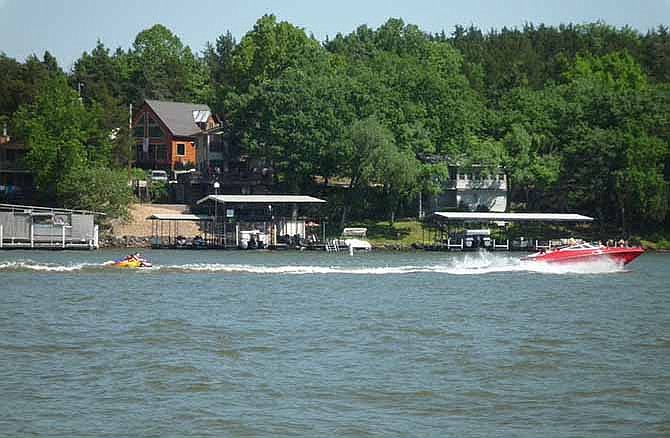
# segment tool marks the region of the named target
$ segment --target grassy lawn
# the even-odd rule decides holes
[[[658,241],[652,241],[641,239],[640,244],[643,248],[653,250],[657,250],[670,251],[670,241],[668,240],[662,239]]]
[[[399,220],[392,225],[387,221],[382,221],[378,222],[372,221],[357,222],[349,225],[351,227],[363,227],[367,228],[367,240],[374,246],[379,246],[388,245],[408,247],[415,243],[423,243],[423,235],[421,223],[415,220]]]

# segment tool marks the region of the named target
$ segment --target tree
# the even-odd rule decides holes
[[[46,202],[96,209],[105,209],[116,214],[124,209],[125,204],[118,204],[128,198],[119,195],[118,175],[104,171],[111,163],[111,152],[110,131],[103,127],[101,121],[101,108],[95,105],[87,108],[79,101],[77,93],[69,87],[65,77],[55,76],[46,82],[38,93],[34,103],[22,105],[14,116],[14,122],[29,149],[26,158],[26,163],[34,176],[36,187]],[[111,183],[107,191],[103,188],[106,182]],[[129,191],[128,186],[124,185],[124,190]]]
[[[358,202],[365,190],[374,180],[383,175],[374,172],[374,167],[380,164],[379,160],[384,159],[383,151],[395,150],[395,144],[392,133],[374,117],[355,121],[345,132],[339,147],[343,153],[342,175],[349,178],[349,195],[343,207],[341,223],[344,226],[352,204]]]
[[[201,102],[210,99],[211,91],[207,83],[207,72],[204,63],[195,57],[188,46],[184,46],[179,38],[164,26],[158,24],[139,33],[136,38],[128,54],[128,63],[131,101],[138,101],[145,98],[154,99]]]
[[[232,87],[236,82],[234,74],[232,70],[232,66],[233,56],[237,43],[231,32],[227,30],[226,34],[222,34],[217,38],[215,46],[208,42],[204,52],[204,61],[209,69],[212,85],[215,87]]]
[[[382,142],[371,151],[369,159],[371,164],[364,168],[364,180],[374,183],[381,184],[391,224],[395,221],[396,214],[402,202],[410,200],[415,196],[419,189],[418,181],[420,166],[412,151],[399,149],[393,142]]]
[[[22,96],[25,86],[22,75],[22,65],[14,59],[7,57],[4,53],[0,52],[0,75],[3,79],[0,83],[0,116],[8,117],[16,111],[22,102]]]
[[[307,36],[303,29],[294,26],[287,22],[277,22],[275,15],[264,15],[255,24],[253,30],[246,34],[235,48],[232,56],[231,69],[232,76],[237,80],[236,86],[237,92],[245,92],[253,85],[258,85],[277,78],[288,68],[303,65],[313,60],[322,50],[316,40]]]
[[[133,201],[133,195],[128,185],[127,173],[122,170],[95,165],[78,167],[65,174],[58,184],[58,196],[63,206],[67,208],[81,209],[101,212],[113,217],[125,217],[127,213],[127,206]]]

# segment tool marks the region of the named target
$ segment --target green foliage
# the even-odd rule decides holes
[[[206,68],[203,62],[194,56],[189,47],[183,45],[180,39],[164,26],[158,24],[139,33],[127,55],[127,64],[129,80],[129,93],[130,101],[138,101],[144,98],[183,101],[200,101],[207,100],[211,94],[206,75]]]
[[[15,114],[14,120],[20,134],[29,147],[26,161],[35,178],[37,189],[45,193],[55,194],[58,183],[63,176],[85,164],[89,157],[96,159],[110,149],[108,140],[95,124],[96,120],[79,101],[76,93],[68,85],[64,77],[56,77],[46,81],[37,96],[34,104],[22,105]]]
[[[0,52],[0,92],[0,115],[9,117],[23,104],[32,103],[44,83],[52,77],[62,77],[63,73],[58,66],[54,57],[47,50],[42,61],[34,55],[29,56],[26,61],[22,64]]]
[[[113,215],[123,214],[131,196],[125,175],[109,168],[111,148],[109,133],[101,124],[101,108],[97,105],[87,108],[79,101],[77,93],[68,86],[65,77],[55,76],[45,81],[33,104],[23,104],[14,115],[14,122],[29,148],[25,161],[34,176],[36,186],[46,201],[70,207],[108,212]]]
[[[596,216],[603,224],[624,225],[633,233],[669,227],[670,218],[670,34],[664,25],[643,35],[627,27],[618,28],[602,23],[557,26],[534,25],[483,32],[475,27],[456,26],[452,35],[427,33],[394,17],[376,29],[364,25],[321,44],[299,27],[266,14],[238,43],[229,32],[221,35],[198,57],[168,28],[158,24],[139,33],[128,51],[108,49],[100,42],[76,62],[72,72],[65,75],[49,52],[20,63],[0,53],[0,122],[9,119],[13,137],[23,138],[32,150],[26,158],[44,199],[70,205],[86,205],[97,196],[75,195],[76,180],[98,187],[89,171],[128,163],[127,104],[146,98],[209,103],[217,113],[225,116],[227,142],[235,149],[272,167],[280,190],[293,193],[327,188],[330,181],[348,181],[349,189],[334,204],[341,206],[342,218],[380,213],[391,216],[415,211],[413,204],[419,193],[438,195],[450,179],[448,163],[472,167],[491,174],[503,166],[509,175],[511,201],[533,211],[577,211]],[[448,161],[437,164],[422,163],[438,156]],[[156,197],[166,196],[162,188],[154,187]]]
[[[149,187],[149,191],[152,202],[157,203],[166,203],[168,200],[168,185],[166,182],[156,181],[152,181]]]
[[[631,55],[625,52],[614,52],[601,57],[587,56],[577,56],[572,67],[564,73],[564,78],[569,82],[577,83],[583,81],[585,86],[599,86],[617,92],[632,90],[641,90],[647,86],[647,80],[640,65],[635,61]]]
[[[132,191],[128,185],[127,174],[122,170],[116,170],[101,166],[91,167],[86,166],[73,169],[62,178],[58,185],[58,192],[59,198],[65,207],[103,212],[112,217],[127,217],[127,208],[133,199]]]
[[[149,171],[139,168],[134,168],[134,166],[131,170],[131,180],[147,180],[149,176]]]
[[[246,90],[252,85],[258,85],[276,78],[289,68],[310,61],[313,56],[318,56],[319,48],[319,43],[305,34],[304,30],[298,28],[287,22],[277,22],[275,15],[265,15],[257,21],[252,31],[243,37],[233,52],[231,59],[231,75],[236,81],[238,90]]]

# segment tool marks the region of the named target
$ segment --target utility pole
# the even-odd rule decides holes
[[[83,106],[82,89],[83,87],[84,89],[84,83],[80,82],[78,82],[77,85],[78,98],[81,105],[82,104]]]
[[[128,136],[128,177],[129,183],[131,180],[131,165],[132,161],[131,154],[133,141],[132,122],[132,113],[133,107],[132,102],[129,106],[129,110],[128,129],[129,129]]]

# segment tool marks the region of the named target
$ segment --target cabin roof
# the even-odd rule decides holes
[[[154,100],[146,99],[145,101],[172,133],[173,135],[191,137],[195,132],[202,131],[195,122],[206,122],[211,114],[211,110],[208,105],[190,103]]]

